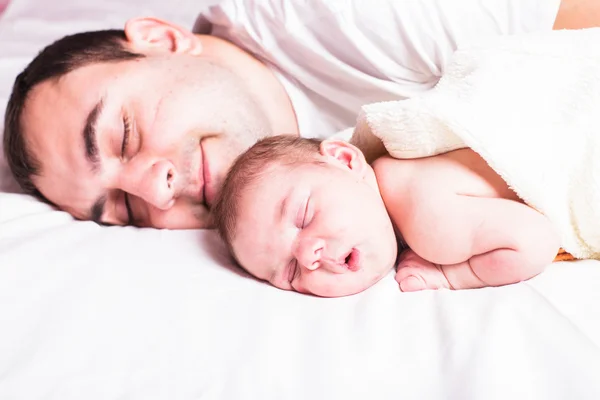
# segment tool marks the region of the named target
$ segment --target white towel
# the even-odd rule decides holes
[[[458,50],[437,86],[421,96],[405,100],[371,104],[363,107],[352,139],[370,159],[381,154],[381,142],[392,156],[399,158],[413,158],[433,155],[468,146],[478,152],[525,202],[546,215],[555,225],[561,234],[563,247],[575,257],[600,259],[600,28],[573,31],[558,31],[496,38]]]

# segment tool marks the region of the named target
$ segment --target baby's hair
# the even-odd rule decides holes
[[[228,173],[220,193],[217,198],[212,211],[214,222],[221,237],[227,245],[231,253],[235,257],[231,244],[235,234],[238,211],[239,201],[245,190],[252,186],[272,166],[277,164],[290,166],[314,162],[318,163],[318,156],[322,139],[310,139],[289,135],[277,135],[260,140],[237,158]]]

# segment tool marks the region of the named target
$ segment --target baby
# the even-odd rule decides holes
[[[228,175],[214,211],[215,224],[237,262],[251,274],[279,288],[326,297],[336,297],[354,294],[369,288],[397,266],[396,278],[402,292],[428,289],[463,289],[510,284],[528,279],[540,273],[554,258],[560,246],[558,234],[545,216],[523,203],[479,155],[469,149],[458,150],[433,157],[403,160],[384,156],[369,165],[360,149],[344,141],[307,139],[288,136],[275,136],[260,141],[238,158]],[[409,247],[398,258],[398,248]]]

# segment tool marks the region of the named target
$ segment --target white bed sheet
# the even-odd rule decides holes
[[[278,290],[248,277],[233,267],[215,233],[208,231],[176,231],[99,227],[93,223],[73,221],[70,216],[22,195],[7,192],[15,189],[10,179],[3,178],[0,196],[0,399],[105,399],[448,399],[600,399],[600,263],[592,261],[557,264],[530,282],[499,288],[452,292],[400,293],[392,275],[362,294],[342,299],[321,299]],[[59,2],[44,11],[42,0],[13,0],[0,23],[0,108],[3,112],[11,80],[43,43],[68,31],[122,25],[124,18],[149,11],[191,26],[201,5],[199,1],[182,1],[179,8],[153,0],[122,1]]]

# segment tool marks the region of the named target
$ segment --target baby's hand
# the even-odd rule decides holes
[[[441,267],[424,259],[408,248],[400,255],[400,259],[397,267],[397,271],[395,278],[399,285],[401,291],[407,292],[430,289],[452,288],[442,271]]]

